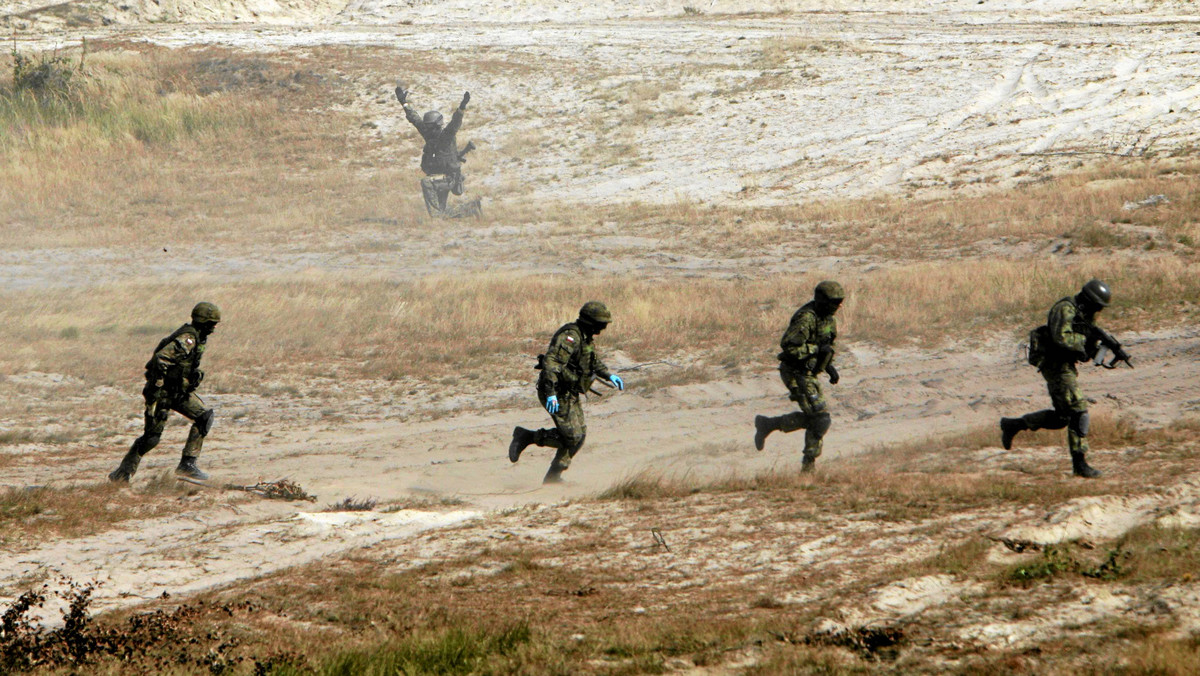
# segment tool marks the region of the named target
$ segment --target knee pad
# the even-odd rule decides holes
[[[819,438],[824,436],[831,426],[831,417],[829,413],[822,411],[811,416],[811,421],[808,429],[815,434]]]
[[[1090,424],[1089,412],[1085,411],[1080,412],[1074,412],[1071,414],[1068,426],[1070,430],[1080,437],[1087,437]]]
[[[208,409],[202,414],[196,418],[195,423],[197,430],[201,436],[207,436],[212,426],[215,413],[214,409]]]

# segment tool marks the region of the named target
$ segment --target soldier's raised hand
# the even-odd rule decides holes
[[[408,91],[403,85],[398,85],[395,89],[395,94],[398,100],[402,105],[406,105],[407,101]]]
[[[459,109],[461,110],[465,110],[469,102],[471,97],[469,92],[464,92],[464,95],[460,104]]]

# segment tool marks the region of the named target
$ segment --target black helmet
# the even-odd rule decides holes
[[[826,280],[820,283],[815,287],[814,295],[816,299],[823,302],[840,301],[844,300],[845,296],[843,288],[838,282]]]
[[[1097,279],[1092,279],[1083,286],[1080,295],[1095,305],[1102,308],[1107,306],[1111,303],[1112,293],[1108,286],[1103,282]]]
[[[200,324],[215,324],[221,321],[220,309],[214,304],[209,302],[201,302],[193,307],[191,314],[191,322],[193,325]]]
[[[423,116],[423,122],[427,124],[434,124],[441,126],[443,122],[443,118],[442,114],[436,111],[428,111]]]
[[[579,318],[593,324],[609,324],[612,320],[611,314],[605,304],[599,301],[589,301],[581,307],[579,314]]]

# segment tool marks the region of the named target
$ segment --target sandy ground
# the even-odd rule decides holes
[[[506,460],[507,440],[514,425],[538,426],[546,416],[533,407],[488,414],[486,401],[471,402],[479,411],[418,423],[381,422],[396,411],[376,411],[361,422],[316,426],[293,414],[293,422],[251,432],[225,426],[206,448],[205,461],[216,481],[245,484],[286,475],[322,498],[321,505],[349,495],[401,502],[417,496],[434,502],[451,498],[467,503],[450,511],[373,514],[322,522],[316,505],[262,502],[218,505],[180,517],[128,522],[111,531],[0,554],[0,588],[45,575],[109,581],[97,594],[99,608],[215,586],[337,553],[527,504],[556,504],[594,494],[643,470],[678,477],[723,477],[776,468],[796,468],[803,435],[772,435],[764,452],[756,452],[751,444],[753,415],[786,413],[791,407],[777,378],[769,375],[671,388],[639,396],[634,372],[627,393],[588,403],[589,440],[560,487],[539,484],[551,453],[531,447],[516,466]],[[863,450],[993,423],[1001,413],[1014,415],[1045,406],[1040,378],[1010,350],[972,353],[850,350],[840,385],[829,388],[835,417],[822,462],[850,462]],[[1098,395],[1094,411],[1123,412],[1154,425],[1200,407],[1200,331],[1130,337],[1139,368],[1085,372],[1085,388]],[[1147,520],[1165,500],[1161,495],[1093,508],[1086,533],[1068,516],[1061,525],[1014,531],[1005,536],[1039,543],[1089,536],[1111,538]],[[6,483],[35,484],[66,480],[93,481],[111,468],[117,457],[96,457],[70,466],[29,461],[6,471]],[[173,436],[145,461],[142,477],[174,466]],[[989,463],[1021,462],[1021,451],[1006,452],[997,447],[983,457]],[[219,408],[263,405],[235,395],[211,396]],[[1094,463],[1120,475],[1120,461],[1099,453]],[[1065,480],[1070,464],[1064,456],[1050,460],[1061,465]]]
[[[476,93],[465,131],[492,159],[487,174],[468,171],[470,186],[487,197],[600,203],[613,200],[670,203],[681,199],[720,203],[787,204],[822,198],[945,193],[949,189],[1017,185],[1107,153],[1123,155],[1177,151],[1196,145],[1200,88],[1190,77],[1198,19],[1168,3],[1016,3],[964,10],[965,3],[927,3],[918,11],[895,11],[889,3],[862,5],[871,11],[802,11],[763,16],[682,17],[658,12],[640,19],[578,17],[564,22],[514,23],[501,12],[492,23],[402,24],[398,6],[357,2],[331,25],[265,26],[170,24],[89,29],[86,37],[126,38],[170,46],[220,44],[265,51],[338,44],[395,48],[396,70],[364,86],[358,106],[379,135],[410,134],[389,92],[396,78],[413,87],[415,106],[449,108],[467,88]],[[439,82],[413,81],[402,65],[408,53],[437,54],[452,66]],[[22,36],[23,41],[44,46],[73,44],[84,32],[65,30]],[[472,72],[466,63],[500,54],[507,71]],[[415,10],[450,11],[439,2]]]

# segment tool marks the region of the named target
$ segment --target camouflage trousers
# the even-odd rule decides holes
[[[457,196],[463,195],[465,191],[465,178],[461,172],[455,172],[450,174],[429,176],[421,180],[421,185],[424,202],[430,216],[438,215],[455,217],[456,211],[447,207],[448,196],[452,193]]]
[[[207,407],[201,399],[193,393],[182,393],[174,395],[164,394],[152,397],[149,391],[144,391],[143,395],[145,399],[144,432],[133,444],[133,449],[142,457],[159,444],[171,410],[176,411],[193,422],[182,455],[194,457],[199,456],[202,449],[203,441],[211,427],[214,414],[213,409]]]
[[[586,435],[586,424],[579,394],[569,393],[558,395],[559,408],[556,413],[550,414],[555,425],[554,429],[540,429],[535,432],[535,437],[532,443],[538,446],[558,449],[551,465],[551,471],[560,472],[568,468],[574,456],[580,449],[584,443]],[[539,404],[544,404],[544,399],[539,393]]]
[[[805,428],[805,438],[804,457],[814,459],[822,454],[823,438],[831,425],[831,417],[827,410],[827,404],[816,376],[802,367],[786,362],[780,362],[780,376],[789,392],[789,397],[799,405],[800,412],[785,415],[778,418],[778,430],[787,433]]]
[[[1086,453],[1088,449],[1087,435],[1089,422],[1088,413],[1088,404],[1079,387],[1077,369],[1073,363],[1044,365],[1041,373],[1046,381],[1053,408],[1026,414],[1021,418],[1029,430],[1067,428],[1068,448],[1073,453]]]

